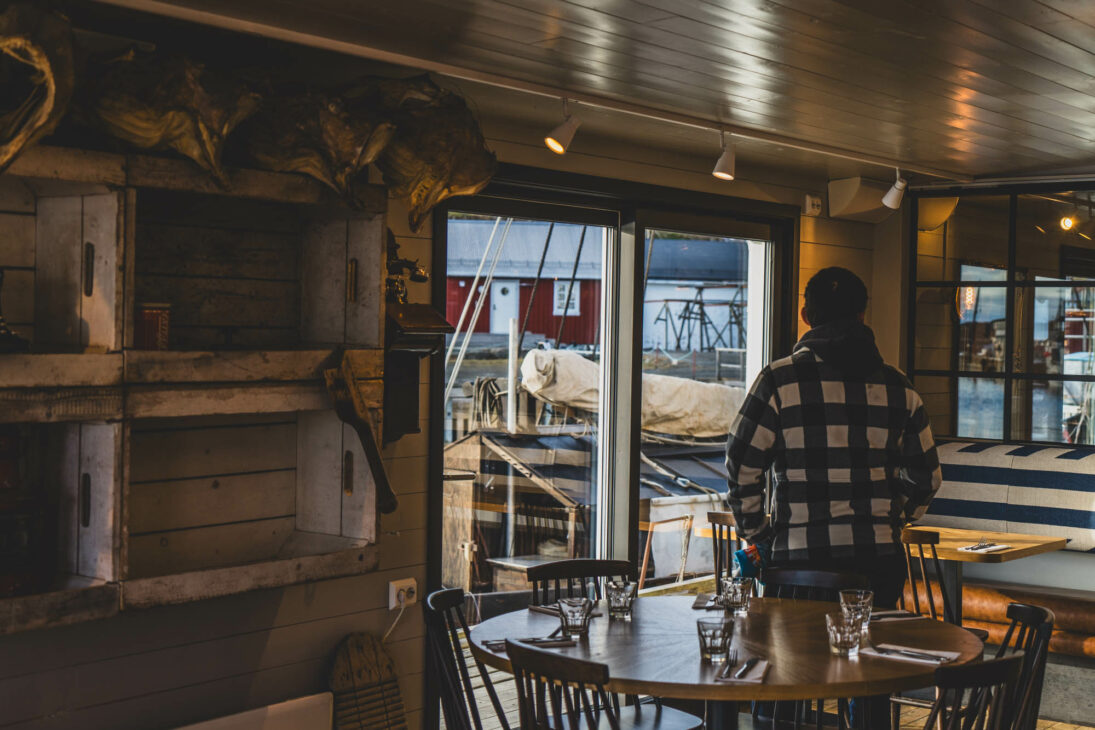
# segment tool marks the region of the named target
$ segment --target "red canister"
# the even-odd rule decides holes
[[[138,305],[135,323],[135,345],[137,349],[146,350],[169,350],[169,338],[171,305],[166,303],[143,303]]]

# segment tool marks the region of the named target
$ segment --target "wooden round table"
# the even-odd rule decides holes
[[[714,701],[777,700],[859,697],[932,686],[935,665],[865,656],[851,659],[834,656],[829,650],[824,615],[840,608],[833,603],[782,599],[753,599],[749,615],[735,620],[733,646],[741,659],[757,655],[768,659],[771,665],[763,683],[717,682],[713,678],[719,667],[701,662],[696,627],[698,617],[720,615],[716,611],[692,610],[693,596],[655,596],[636,599],[632,622],[610,621],[607,616],[593,618],[588,638],[571,647],[550,650],[608,665],[611,678],[608,689],[619,693]],[[947,623],[926,619],[872,624],[872,642],[960,652],[955,665],[981,658],[984,645],[968,631]],[[488,666],[512,672],[505,654],[485,649],[484,640],[548,636],[559,624],[558,619],[541,613],[522,610],[491,618],[471,630],[470,641],[473,653]]]

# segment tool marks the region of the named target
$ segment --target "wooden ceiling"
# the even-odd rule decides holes
[[[269,0],[103,0],[112,3],[262,33],[470,78],[506,80],[563,90],[578,97],[594,98],[724,123],[808,145],[821,145],[942,173],[957,178],[1095,171],[1095,3],[1088,0],[841,0]]]

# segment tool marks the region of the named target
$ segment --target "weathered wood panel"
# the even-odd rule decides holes
[[[217,522],[224,523],[281,516],[295,513],[295,469],[163,481],[132,483],[130,487],[129,504],[130,518],[128,528],[131,535],[149,532],[195,527]]]
[[[347,257],[350,265],[348,270],[356,274],[357,280],[352,282],[351,295],[346,303],[345,336],[347,343],[356,345],[379,346],[383,344],[382,339],[384,316],[384,282],[386,278],[386,232],[384,216],[378,216],[370,220],[356,218],[349,221],[347,228]]]
[[[136,293],[138,305],[147,302],[165,302],[171,305],[171,327],[251,328],[284,329],[294,335],[299,309],[299,292],[297,282],[268,280],[149,275],[142,272],[139,252]],[[291,346],[297,338],[287,338],[286,348]]]
[[[81,345],[90,350],[120,350],[123,343],[118,314],[123,305],[122,290],[122,275],[124,264],[120,242],[119,217],[122,201],[118,192],[103,195],[84,196],[82,203],[82,243],[81,260],[84,270],[79,280],[82,291],[80,303]],[[90,271],[91,281],[85,281]]]
[[[290,515],[268,519],[129,536],[129,579],[204,570],[255,562],[273,558],[294,529],[294,518]]]
[[[0,293],[2,309],[6,321],[11,325],[33,326],[35,318],[35,271],[31,269],[9,269],[5,271],[4,286]]]
[[[75,487],[78,493],[86,488],[88,495],[77,498],[86,503],[86,515],[81,517],[77,509],[78,547],[77,572],[82,575],[111,580],[117,579],[117,550],[120,543],[118,528],[121,512],[122,448],[122,424],[83,424],[80,428],[80,481]]]
[[[54,354],[40,355],[6,354],[0,358],[0,387],[11,388],[120,385],[122,376],[122,354]]]
[[[118,584],[77,577],[73,577],[66,580],[54,590],[40,594],[0,599],[0,634],[5,634],[59,626],[105,618],[116,615],[120,607],[120,588]]]
[[[90,388],[22,389],[0,390],[0,422],[40,422],[93,421],[117,419],[121,417],[123,400],[121,388]]]
[[[141,482],[288,469],[296,468],[296,422],[277,422],[248,425],[227,421],[228,425],[213,427],[220,419],[180,419],[173,428],[166,428],[164,423],[135,423],[133,430],[130,481]],[[142,426],[153,430],[140,430]]]
[[[284,586],[307,581],[320,580],[375,571],[378,564],[377,548],[368,545],[339,552],[285,559],[268,559],[264,562],[189,573],[179,573],[126,581],[123,585],[123,605],[130,608],[140,608],[206,599],[266,588]]]
[[[348,425],[343,424],[343,489],[341,495],[341,517],[340,534],[373,542],[377,539],[379,514],[376,508],[376,486],[373,474],[361,443],[354,429]]]
[[[126,381],[144,383],[285,381],[304,380],[322,380],[324,369],[337,366],[331,349],[291,351],[214,351],[206,352],[132,351],[125,354]],[[383,365],[382,350],[371,351],[371,357],[361,359],[365,377],[381,377]]]
[[[297,462],[296,509],[297,529],[317,533],[336,534],[340,533],[343,485],[344,437],[343,425],[332,410],[315,410],[297,413],[297,437],[296,452]]]
[[[272,413],[322,409],[330,406],[330,399],[324,386],[306,383],[287,383],[283,384],[178,385],[130,386],[127,391],[126,414],[134,418],[179,417],[212,414]]]
[[[115,154],[41,145],[37,145],[24,151],[7,170],[8,174],[21,177],[120,185],[125,185],[124,157]]]
[[[0,266],[7,267],[26,267],[33,268],[35,264],[35,217],[31,215],[24,215],[4,213],[0,215]]]
[[[34,296],[35,300],[36,346],[46,349],[71,349],[78,346],[81,332],[80,309],[83,277],[81,269],[82,257],[83,201],[80,196],[39,199],[36,232],[37,249]]]
[[[193,225],[159,223],[139,225],[136,235],[140,246],[141,272],[147,274],[272,279],[292,281],[297,278],[299,250],[299,237],[293,232],[254,230],[234,230],[210,227],[196,220]]]
[[[344,341],[346,320],[347,224],[345,220],[310,223],[304,234],[301,261],[301,297],[300,324],[301,340],[306,343],[318,345],[338,344]]]

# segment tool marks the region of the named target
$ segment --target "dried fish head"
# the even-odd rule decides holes
[[[21,151],[54,130],[67,110],[75,84],[71,26],[63,16],[28,5],[16,4],[9,7],[0,17],[0,87],[3,91],[0,107],[0,171],[6,169]]]
[[[152,56],[130,53],[109,63],[91,105],[91,111],[98,124],[113,135],[142,149],[170,149],[187,156],[225,185],[226,180],[220,163],[225,140],[239,124],[253,114],[259,107],[262,96],[243,82],[209,71],[201,64],[186,58]]]
[[[406,104],[396,115],[396,135],[376,162],[393,194],[407,202],[409,222],[413,230],[419,230],[430,210],[438,203],[450,197],[477,193],[489,182],[496,168],[496,157],[487,147],[476,119],[462,98],[450,92],[445,92],[434,102],[426,105]]]
[[[356,202],[352,183],[390,141],[395,126],[371,111],[348,108],[341,97],[317,92],[305,93],[271,100],[248,126],[247,147],[253,159],[267,169],[306,174],[326,184],[352,205]]]

